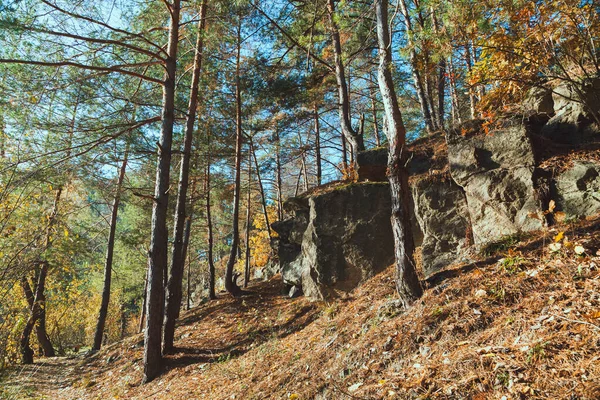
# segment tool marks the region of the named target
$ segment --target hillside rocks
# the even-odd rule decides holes
[[[540,209],[534,196],[533,175],[535,164],[533,150],[527,129],[524,124],[515,123],[487,134],[464,135],[457,129],[448,134],[448,154],[452,178],[464,189],[470,216],[475,244],[479,246],[507,235],[515,234],[520,231],[528,231],[541,228],[541,221],[528,216]]]
[[[289,210],[292,216],[281,223],[272,224],[274,229],[280,236],[279,253],[282,276],[285,283],[291,286],[301,286],[304,294],[311,298],[320,299],[331,297],[335,291],[348,291],[393,262],[393,241],[390,218],[391,203],[388,184],[384,183],[362,183],[345,185],[324,193],[312,195],[307,199],[292,199],[297,204],[306,204],[306,208],[295,207]]]
[[[552,93],[552,89],[541,87],[536,86],[531,88],[528,92],[523,103],[523,108],[526,113],[534,113],[539,114],[554,115],[554,102]]]
[[[451,264],[469,261],[483,246],[521,232],[541,229],[546,222],[539,219],[540,212],[548,209],[551,199],[556,203],[556,211],[563,211],[568,218],[585,217],[600,213],[600,130],[594,121],[594,113],[600,112],[600,101],[594,101],[600,90],[600,80],[590,80],[587,85],[576,90],[568,86],[555,88],[553,92],[540,89],[531,91],[524,103],[525,115],[490,123],[478,120],[467,121],[445,135],[438,133],[410,143],[408,165],[414,214],[412,234],[416,245],[420,247],[419,267],[426,278]],[[324,299],[350,290],[394,261],[393,243],[390,222],[390,194],[386,176],[388,151],[383,147],[359,153],[357,157],[359,183],[330,185],[286,202],[287,219],[272,225],[279,234],[278,252],[283,279],[295,295],[301,290],[311,298]],[[554,222],[550,215],[548,223]]]
[[[280,265],[279,269],[286,284],[292,286],[301,286],[302,280],[302,265],[301,248],[303,240],[303,235],[308,224],[309,208],[308,199],[304,198],[290,198],[284,204],[284,210],[290,217],[282,221],[274,222],[271,226],[278,235],[276,246],[277,253]]]
[[[582,161],[575,161],[573,166],[559,175],[556,180],[556,187],[558,194],[557,202],[559,209],[563,211],[569,218],[577,217],[588,216],[600,213],[600,165],[594,162]]]
[[[357,153],[357,161],[358,167],[357,172],[360,181],[385,182],[387,181],[386,173],[387,169],[388,151],[387,147],[379,147],[363,151]]]
[[[593,124],[598,123],[597,118],[600,118],[600,77],[584,79],[581,84],[576,84],[569,82],[562,83],[555,88],[552,93],[554,115],[542,129],[542,134],[557,142],[570,144],[579,143],[588,139],[598,133],[599,128]]]
[[[450,179],[443,177],[418,180],[413,186],[412,190],[415,206],[415,213],[420,227],[423,233],[423,240],[421,246],[422,263],[423,273],[427,276],[436,272],[446,266],[465,258],[467,248],[471,244],[469,215],[467,203],[464,193],[460,187]]]

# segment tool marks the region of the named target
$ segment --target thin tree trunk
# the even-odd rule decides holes
[[[388,0],[376,0],[377,33],[379,48],[379,57],[378,80],[385,111],[386,121],[386,131],[389,143],[388,172],[392,201],[392,215],[391,219],[395,245],[396,271],[396,288],[405,307],[409,306],[422,295],[422,290],[415,270],[413,257],[414,243],[411,232],[410,215],[410,189],[408,185],[408,174],[405,167],[407,149],[406,148],[406,132],[396,95],[390,67],[392,62],[391,51],[391,39],[388,26]]]
[[[472,39],[469,44],[470,46],[473,65],[477,64],[479,59],[478,53],[474,43]],[[481,101],[485,95],[486,91],[485,86],[482,84],[477,85],[478,100]]]
[[[6,140],[5,135],[5,124],[3,116],[0,116],[0,158],[4,159],[5,158],[6,148],[5,144]]]
[[[191,308],[191,253],[188,253],[188,266],[187,270],[186,295],[186,310],[190,310]]]
[[[259,165],[257,159],[256,152],[253,144],[251,140],[250,144],[251,146],[252,156],[254,161],[257,179],[260,193],[261,197],[261,204],[266,227],[270,242],[272,239],[272,235],[270,227],[270,223],[268,214],[267,201],[264,189],[261,178]]]
[[[321,186],[322,182],[322,163],[321,156],[320,127],[319,114],[317,104],[315,101],[314,106],[314,113],[315,135],[315,145],[316,161],[317,181],[317,185]]]
[[[302,139],[300,132],[298,132],[299,143],[301,151],[301,168],[303,176],[303,182],[304,190],[305,192],[309,190],[309,184],[306,159],[306,153],[305,148],[303,144]]]
[[[35,282],[36,282],[33,307],[31,308],[30,319],[26,325],[32,323],[36,331],[36,335],[44,356],[49,357],[55,357],[55,352],[47,333],[46,324],[46,307],[45,284],[49,266],[49,262],[45,259],[39,265],[35,273]],[[44,249],[44,254],[48,252],[52,245],[52,231],[58,215],[58,210],[63,190],[62,184],[56,191],[52,210],[47,227]],[[70,156],[73,137],[75,128],[77,112],[79,107],[80,98],[78,93],[76,100],[71,121],[70,120],[69,132],[66,155],[67,159]],[[32,331],[26,332],[24,330],[21,340],[21,349],[26,349],[29,345],[29,336]]]
[[[342,134],[341,138],[342,148],[342,158],[343,168],[346,173],[348,172],[348,166],[349,168],[348,161],[348,157],[347,142],[344,136]]]
[[[47,334],[46,325],[46,302],[45,287],[47,275],[49,267],[49,262],[45,260],[41,263],[41,267],[37,276],[37,282],[34,299],[34,309],[37,309],[32,314],[32,318],[35,325],[37,339],[42,349],[44,356],[49,357],[55,357],[55,352]],[[45,249],[45,253],[52,247],[52,231],[58,216],[58,210],[63,190],[62,186],[57,189],[55,195],[53,209],[47,227]]]
[[[303,172],[301,167],[298,173],[296,181],[294,197],[296,197],[299,195],[300,191],[300,184]]]
[[[470,104],[470,109],[471,119],[476,119],[476,99],[475,92],[473,86],[469,83],[468,88]],[[468,74],[470,75],[472,71],[472,65],[470,47],[468,43],[465,46],[465,59],[467,67]]]
[[[277,177],[276,175],[277,183],[277,202],[278,220],[282,221],[284,217],[283,214],[282,176],[282,171],[281,158],[280,151],[281,153],[280,136],[277,127],[275,131],[276,139],[276,171]]]
[[[426,101],[429,107],[431,114],[432,124],[434,131],[439,130],[438,121],[438,115],[434,99],[433,90],[433,85],[431,81],[431,71],[428,54],[425,51],[425,64],[423,78],[424,86],[424,90],[426,97]]]
[[[144,329],[144,325],[146,313],[147,295],[148,281],[148,277],[146,273],[145,281],[144,284],[145,282],[143,293],[143,301],[140,313],[138,331],[138,333],[142,333]]]
[[[184,236],[182,250],[182,262],[185,268],[185,261],[187,257],[191,233],[191,228],[193,216],[193,211],[190,205],[190,212],[186,219],[185,223]],[[186,292],[186,310],[190,310],[190,300],[189,296],[190,292],[190,268],[191,260],[190,258],[187,270],[186,285],[187,283]],[[193,193],[193,188],[191,192]]]
[[[186,310],[190,310],[190,297],[189,299],[190,291],[190,275],[191,257],[188,257],[190,253],[188,251],[191,235],[191,229],[193,218],[193,202],[190,205],[190,212],[186,219],[185,225],[183,245],[182,248],[182,259],[185,267],[185,259],[188,258],[188,264],[186,280]],[[195,192],[192,188],[191,193]],[[191,185],[193,186],[194,181]]]
[[[236,75],[235,79],[236,115],[236,143],[235,166],[234,198],[233,201],[233,219],[232,240],[229,258],[226,266],[225,285],[225,289],[232,295],[236,297],[240,296],[242,292],[235,280],[234,273],[234,268],[236,261],[239,244],[239,220],[240,186],[241,164],[243,138],[242,125],[242,102],[240,82],[241,43],[241,17],[239,17],[237,29]]]
[[[109,235],[108,239],[104,273],[104,279],[101,304],[92,349],[96,351],[100,350],[104,333],[105,324],[108,312],[110,297],[112,274],[112,268],[114,249],[117,221],[118,211],[122,187],[125,175],[128,160],[129,144],[127,144],[118,177],[115,196],[113,202],[113,206],[111,214]]]
[[[167,224],[168,202],[170,179],[170,169],[175,103],[175,87],[178,43],[179,37],[180,0],[173,0],[172,4],[168,5],[171,17],[169,31],[169,39],[167,52],[165,81],[163,87],[163,97],[162,124],[158,154],[154,200],[152,215],[151,240],[150,248],[146,312],[146,327],[144,337],[144,370],[143,383],[148,383],[158,376],[162,367],[161,341],[162,337],[162,325],[164,313],[164,296],[163,275],[168,264],[168,235]]]
[[[445,97],[446,75],[446,62],[442,58],[438,65],[439,70],[438,73],[438,85],[437,89],[438,101],[438,129],[444,129],[445,119]]]
[[[424,88],[421,75],[419,71],[417,56],[412,39],[413,33],[412,24],[405,0],[400,0],[401,11],[403,15],[410,48],[409,55],[409,62],[411,66],[413,80],[426,127],[427,131],[430,133],[434,132],[434,127],[431,113],[428,105],[427,98]]]
[[[21,362],[24,364],[32,364],[33,362],[34,353],[30,346],[29,342],[31,333],[33,329],[35,321],[31,316],[27,321],[23,331],[21,335],[20,342],[20,346]],[[26,276],[21,277],[21,285],[31,313],[33,313],[36,308],[34,306],[35,304],[34,295],[28,281]]]
[[[210,137],[210,130],[207,129],[207,161],[205,181],[206,211],[208,246],[208,255],[207,253],[209,272],[209,299],[213,300],[216,299],[215,286],[216,278],[213,251],[213,242],[214,244],[211,208],[211,199],[210,194],[211,186],[211,170],[210,172],[211,163],[210,152],[211,154]]]
[[[184,138],[184,148],[181,162],[175,215],[171,264],[167,286],[163,340],[163,355],[173,352],[175,325],[176,321],[180,314],[182,298],[182,287],[185,258],[185,253],[182,252],[186,217],[186,205],[189,180],[189,174],[192,144],[198,99],[199,85],[200,76],[202,69],[203,41],[206,13],[206,0],[201,5],[195,51],[194,63]]]
[[[334,54],[335,70],[338,92],[338,108],[340,121],[343,135],[351,146],[353,152],[364,151],[364,142],[362,137],[352,128],[350,110],[350,104],[349,95],[345,73],[345,69],[343,64],[341,42],[339,30],[336,20],[335,0],[327,0],[327,5],[331,35],[334,47]]]
[[[380,136],[376,105],[375,93],[374,93],[372,88],[370,88],[371,106],[371,110],[373,118],[373,130],[376,143],[376,146],[379,147],[381,146]]]
[[[436,131],[441,128],[438,124],[439,116],[433,91],[435,86],[436,86],[434,81],[437,77],[433,72],[432,64],[430,54],[430,49],[426,40],[422,44],[421,48],[423,67],[423,72],[422,76],[426,101],[430,110],[433,129]],[[425,24],[425,20],[421,6],[420,0],[416,0],[414,1],[417,12],[415,19],[420,28],[420,32],[426,32],[427,28]]]
[[[251,201],[252,167],[252,145],[250,141],[249,155],[248,158],[248,184],[246,218],[245,246],[245,258],[244,281],[244,288],[247,288],[250,278],[250,240],[251,218]]]
[[[456,84],[456,80],[455,71],[452,59],[452,56],[450,56],[448,65],[449,69],[449,76],[450,90],[452,109],[451,107],[452,113],[452,118],[454,124],[463,122],[462,121],[460,113],[460,108]]]
[[[46,326],[45,313],[46,307],[45,286],[49,265],[48,260],[42,260],[36,265],[35,280],[35,292],[30,287],[28,291],[24,283],[28,284],[26,276],[22,278],[22,284],[25,296],[31,305],[28,319],[19,341],[19,347],[21,352],[22,364],[29,364],[33,363],[33,351],[30,346],[30,338],[31,332],[35,329],[39,344],[42,348],[43,354],[48,357],[54,357],[55,353],[46,331]],[[52,212],[48,218],[44,248],[44,254],[51,248],[52,242],[52,231],[55,224],[58,213],[58,209],[63,189],[60,187],[56,190],[55,194]]]

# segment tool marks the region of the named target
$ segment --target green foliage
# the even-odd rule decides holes
[[[507,251],[512,248],[519,243],[523,239],[523,235],[519,233],[515,234],[509,235],[503,237],[497,241],[491,242],[487,244],[481,249],[480,253],[485,256],[490,256]]]

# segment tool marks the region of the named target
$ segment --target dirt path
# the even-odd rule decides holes
[[[76,371],[81,360],[79,357],[55,357],[53,358],[41,358],[31,365],[20,366],[9,370],[0,375],[0,399],[12,400],[21,399],[38,399],[53,398],[63,390],[70,387],[76,375]]]

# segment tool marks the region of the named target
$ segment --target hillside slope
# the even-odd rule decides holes
[[[252,286],[253,294],[241,299],[223,296],[183,314],[176,336],[177,354],[167,357],[167,371],[152,383],[141,386],[142,337],[138,335],[108,347],[92,357],[72,360],[44,360],[30,368],[10,371],[4,378],[2,393],[6,398],[91,399],[125,398],[138,399],[345,399],[415,398],[458,399],[464,398],[483,399],[600,399],[600,240],[600,217],[520,238],[511,237],[487,249],[488,258],[444,272],[428,280],[424,297],[407,312],[398,309],[394,300],[393,269],[389,268],[344,298],[328,304],[312,303],[303,298],[291,299],[281,296],[278,278]]]

